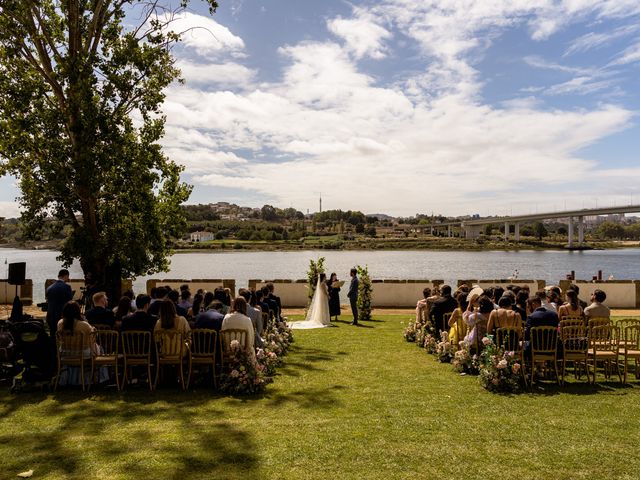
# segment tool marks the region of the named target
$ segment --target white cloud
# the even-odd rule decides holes
[[[610,65],[623,65],[633,63],[640,61],[640,40],[634,44],[625,49]]]
[[[353,52],[356,58],[360,58],[367,56],[376,59],[380,59],[386,56],[386,49],[383,42],[392,36],[390,32],[378,23],[374,16],[362,9],[356,8],[354,11],[354,18],[347,19],[340,17],[332,19],[327,22],[328,29],[337,36],[342,37],[345,41],[348,49]]]
[[[193,50],[199,55],[206,57],[214,57],[221,54],[228,54],[240,57],[244,56],[243,51],[245,47],[243,40],[239,37],[235,35],[226,27],[220,24],[208,16],[204,16],[188,12],[182,12],[173,16],[167,13],[163,16],[157,17],[163,22],[167,22],[166,30],[182,34],[182,41],[185,46]]]
[[[616,28],[609,32],[599,32],[601,33],[590,32],[575,39],[567,49],[563,56],[567,56],[577,53],[581,53],[605,46],[616,40],[632,34],[636,32],[640,29],[640,25],[634,24]]]
[[[181,71],[187,85],[196,85],[200,87],[222,88],[226,87],[231,88],[248,88],[254,80],[256,72],[236,62],[229,62],[220,64],[212,63],[196,63],[186,60],[177,61],[177,66]]]
[[[201,86],[210,74],[204,66],[193,67],[192,77],[198,79],[186,87],[170,87],[167,99],[167,152],[186,166],[194,184],[243,189],[283,205],[293,205],[299,209],[314,208],[318,191],[335,207],[406,215],[427,210],[461,214],[475,211],[480,201],[487,208],[503,208],[505,200],[523,203],[540,200],[539,184],[556,185],[557,193],[547,195],[548,201],[565,197],[567,178],[575,185],[590,186],[599,166],[577,155],[577,151],[627,127],[633,114],[620,106],[604,105],[592,110],[543,110],[537,99],[529,97],[503,103],[501,108],[485,105],[478,96],[483,84],[475,65],[490,44],[507,28],[531,23],[531,36],[541,39],[584,13],[578,6],[602,16],[606,10],[595,2],[559,2],[557,24],[543,25],[555,8],[549,0],[473,2],[469,0],[434,0],[423,2],[388,0],[367,9],[355,9],[353,18],[328,20],[327,26],[345,42],[305,41],[278,49],[285,63],[279,81],[256,83],[259,72],[245,71],[244,88],[208,92]],[[390,52],[387,35],[370,30],[371,24],[385,26],[385,32],[401,32],[420,53],[425,69],[397,78],[395,85],[383,85],[358,67],[360,57],[378,58]],[[555,94],[605,89],[610,78],[596,70],[563,66],[531,56],[529,65],[572,74],[575,78],[555,86]]]
[[[20,216],[19,205],[17,202],[4,201],[0,201],[0,217],[9,218],[16,218]]]

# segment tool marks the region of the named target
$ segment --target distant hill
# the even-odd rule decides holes
[[[379,221],[383,221],[385,220],[392,221],[396,218],[389,215],[380,213],[374,213],[372,214],[366,214],[367,217],[374,217],[378,218]]]

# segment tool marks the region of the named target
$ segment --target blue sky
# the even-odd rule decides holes
[[[187,85],[167,89],[165,152],[186,167],[185,180],[195,185],[190,203],[228,201],[251,206],[272,205],[315,211],[322,191],[324,209],[336,208],[404,215],[433,211],[450,215],[522,213],[584,206],[640,203],[639,138],[640,3],[636,0],[491,0],[363,1],[225,0],[212,18],[203,2],[194,1],[172,26],[177,30],[194,27],[175,51]],[[0,208],[6,213],[16,209],[13,200],[17,193],[8,178],[0,181]]]

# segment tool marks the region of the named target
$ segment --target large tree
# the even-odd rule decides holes
[[[169,50],[180,37],[168,25],[176,12],[156,0],[0,0],[0,175],[13,174],[19,181],[22,218],[27,234],[36,235],[45,221],[72,227],[61,248],[61,259],[66,265],[78,258],[86,278],[115,289],[121,279],[167,269],[170,237],[180,234],[186,223],[178,205],[188,199],[191,188],[180,180],[181,168],[164,155],[158,142],[164,133],[164,118],[161,111],[165,88],[180,76]],[[207,0],[212,14],[217,6],[215,1]],[[181,0],[178,9],[186,8],[188,0]]]

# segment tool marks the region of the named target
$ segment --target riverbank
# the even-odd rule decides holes
[[[530,250],[538,251],[549,250],[567,250],[566,238],[561,237],[539,240],[532,238],[525,238],[518,242],[512,241],[505,242],[501,237],[483,237],[476,239],[469,239],[453,237],[383,238],[361,238],[346,240],[338,235],[326,237],[308,237],[298,240],[253,241],[249,240],[216,240],[198,243],[180,241],[174,244],[175,253],[246,251],[264,252],[275,251],[327,250],[342,251],[377,250],[389,251],[394,250],[417,250],[480,251],[503,250],[507,251]],[[640,241],[606,241],[591,239],[580,248],[573,248],[573,250],[597,250],[631,248],[640,248]],[[11,242],[0,245],[0,248],[9,248],[29,250],[59,250],[59,242],[51,240],[34,242]]]

